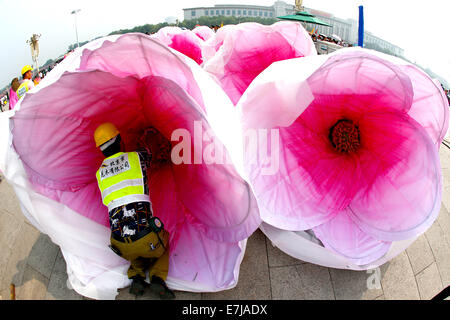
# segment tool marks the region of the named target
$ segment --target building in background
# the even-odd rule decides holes
[[[351,19],[346,19],[346,20],[335,17],[331,14],[326,12],[313,9],[309,8],[305,8],[305,12],[306,11],[316,16],[321,20],[326,23],[330,24],[332,27],[311,24],[309,23],[306,24],[306,30],[311,31],[314,27],[318,34],[323,34],[329,36],[333,34],[338,36],[345,41],[351,44],[357,44],[358,25],[358,21]]]
[[[275,18],[279,14],[275,11],[274,6],[241,5],[235,5],[232,4],[228,5],[215,5],[212,7],[203,7],[189,8],[183,9],[184,13],[184,20],[196,19],[200,17],[226,16],[239,17],[250,17],[271,18]],[[278,10],[283,10],[281,5]],[[278,2],[285,3],[281,1],[276,1]]]
[[[329,13],[322,11],[309,8],[305,8],[306,11],[316,16],[321,20],[333,26],[332,27],[320,26],[310,24],[306,24],[306,28],[309,32],[314,28],[320,33],[328,36],[334,34],[338,36],[345,41],[356,46],[358,41],[358,21],[351,19],[341,19],[336,17]],[[364,31],[364,47],[397,56],[403,56],[405,51],[401,48],[385,40],[374,35],[368,31]]]
[[[183,9],[184,13],[184,20],[196,19],[202,17],[226,16],[241,17],[275,18],[279,16],[295,14],[297,7],[293,4],[289,4],[283,1],[277,1],[271,6],[241,5],[215,5],[212,7],[200,7]],[[332,27],[314,25],[307,23],[305,28],[309,31],[313,30],[319,34],[323,34],[328,36],[335,35],[339,36],[342,40],[353,45],[357,45],[358,21],[351,19],[341,19],[334,16],[330,13],[306,7],[303,7],[306,11],[316,16],[321,20],[331,25]],[[365,30],[364,39],[364,47],[380,51],[397,56],[403,56],[404,50],[397,46],[376,36]]]
[[[401,48],[389,42],[378,37],[367,31],[364,34],[364,47],[375,50],[402,57],[404,56],[404,49]]]

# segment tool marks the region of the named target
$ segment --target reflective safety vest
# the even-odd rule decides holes
[[[30,80],[26,80],[22,82],[16,91],[19,100],[20,99],[25,95],[25,93],[31,89],[29,85],[29,83],[32,81]]]
[[[134,202],[150,202],[149,195],[144,193],[144,179],[138,153],[136,152],[119,152],[105,159],[96,174],[99,188],[102,196],[103,204],[108,207],[108,211],[123,205]]]

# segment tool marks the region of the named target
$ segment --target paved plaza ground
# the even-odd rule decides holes
[[[440,152],[440,156],[444,179],[443,200],[442,207],[438,218],[429,230],[421,236],[405,251],[392,260],[380,267],[381,275],[381,287],[369,289],[367,283],[372,272],[341,270],[318,266],[295,259],[277,250],[259,229],[249,238],[245,255],[241,267],[238,285],[233,289],[216,293],[193,293],[176,291],[177,299],[257,299],[338,299],[384,299],[388,300],[401,299],[430,299],[450,284],[450,150],[442,145]],[[16,285],[16,299],[78,300],[86,299],[67,287],[66,265],[58,246],[51,242],[49,237],[35,229],[23,216],[12,188],[3,180],[0,185],[0,299],[8,300],[10,296],[10,284]],[[119,291],[118,300],[135,300],[126,288]],[[156,299],[149,293],[137,299]]]

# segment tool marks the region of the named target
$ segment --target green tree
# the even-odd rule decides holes
[[[70,45],[69,44],[68,51],[74,50],[78,46],[77,43],[75,43]],[[93,40],[91,40],[87,41],[79,42],[79,45],[80,47]]]
[[[272,18],[246,17],[220,16],[208,17],[203,16],[196,19],[186,20],[178,23],[178,27],[184,27],[188,29],[194,29],[196,25],[215,26],[220,26],[223,22],[223,25],[233,24],[237,24],[245,22],[256,22],[262,24],[269,25],[274,23],[279,20]],[[131,29],[124,29],[113,31],[108,35],[119,34],[123,34],[133,32],[150,33],[156,33],[160,29],[164,27],[169,26],[169,24],[164,22],[155,25],[151,24],[141,25],[143,26],[137,26]]]
[[[46,66],[51,64],[55,61],[52,59],[48,59],[47,62],[42,66]]]
[[[255,22],[266,25],[270,25],[274,23],[279,20],[272,18],[246,17],[222,16],[216,16],[212,17],[200,17],[196,19],[185,20],[178,25],[181,27],[185,27],[188,29],[193,29],[197,24],[200,25],[213,26],[217,25],[220,26],[223,22],[223,25],[236,24],[247,22]]]

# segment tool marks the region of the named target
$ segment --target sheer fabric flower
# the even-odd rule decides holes
[[[195,34],[201,39],[204,41],[208,41],[210,38],[214,37],[215,33],[212,29],[207,26],[197,26],[191,31]]]
[[[280,159],[278,170],[273,174],[262,174],[264,167],[251,149],[246,148],[246,169],[258,200],[262,219],[267,223],[280,229],[296,231],[312,229],[325,247],[360,265],[371,263],[386,254],[392,242],[416,237],[425,231],[437,217],[441,203],[442,184],[438,148],[448,128],[448,104],[440,87],[422,71],[402,60],[368,50],[348,48],[340,50],[328,56],[307,57],[275,63],[261,74],[249,87],[237,106],[241,112],[244,129],[276,129],[279,145],[269,143],[261,146],[266,148],[269,157]]]
[[[202,152],[211,144],[200,136],[199,151],[194,130],[200,129],[200,134],[207,132],[217,147],[224,147],[207,120],[208,103],[203,91],[214,94],[217,102],[232,105],[218,86],[202,79],[207,77],[199,66],[147,36],[138,33],[99,39],[79,49],[54,69],[43,81],[37,90],[27,94],[13,118],[12,144],[20,158],[33,189],[83,217],[86,225],[64,225],[65,230],[57,230],[41,210],[36,214],[48,228],[47,233],[56,240],[60,232],[65,232],[71,236],[56,242],[66,251],[85,255],[80,259],[65,259],[72,268],[80,268],[77,275],[89,283],[105,272],[126,265],[126,261],[115,256],[106,245],[109,238],[108,210],[102,203],[94,173],[104,158],[93,141],[93,132],[100,123],[111,122],[118,126],[128,151],[134,151],[139,141],[150,147],[158,162],[149,171],[149,190],[155,216],[160,217],[170,233],[170,267],[168,284],[175,288],[192,291],[217,291],[232,287],[237,283],[237,276],[245,245],[245,240],[260,224],[256,201],[246,181],[242,179],[231,163],[193,163],[194,158],[203,156]],[[185,142],[191,149],[191,163],[173,164],[170,151],[179,141],[172,141],[172,133],[180,128],[193,139]],[[88,225],[92,228],[92,222],[102,226],[103,243],[85,243],[82,230]],[[103,276],[101,286],[110,288],[117,284],[112,277]],[[115,276],[123,281],[127,271],[120,269],[122,273]],[[84,245],[87,252],[79,253]],[[67,214],[69,220],[73,214]]]
[[[197,34],[190,30],[184,30],[178,27],[163,27],[151,37],[160,41],[171,48],[180,52],[197,62],[200,66],[204,60],[202,54],[202,48],[204,40],[199,35],[205,34],[205,32],[197,29]]]
[[[204,69],[214,76],[219,82],[234,104],[236,104],[253,79],[272,63],[278,61],[317,54],[315,47],[307,31],[298,23],[286,21],[281,21],[269,26],[251,22],[234,25],[226,25],[217,31],[215,37],[209,40],[206,46],[211,49],[205,49],[205,61]]]

